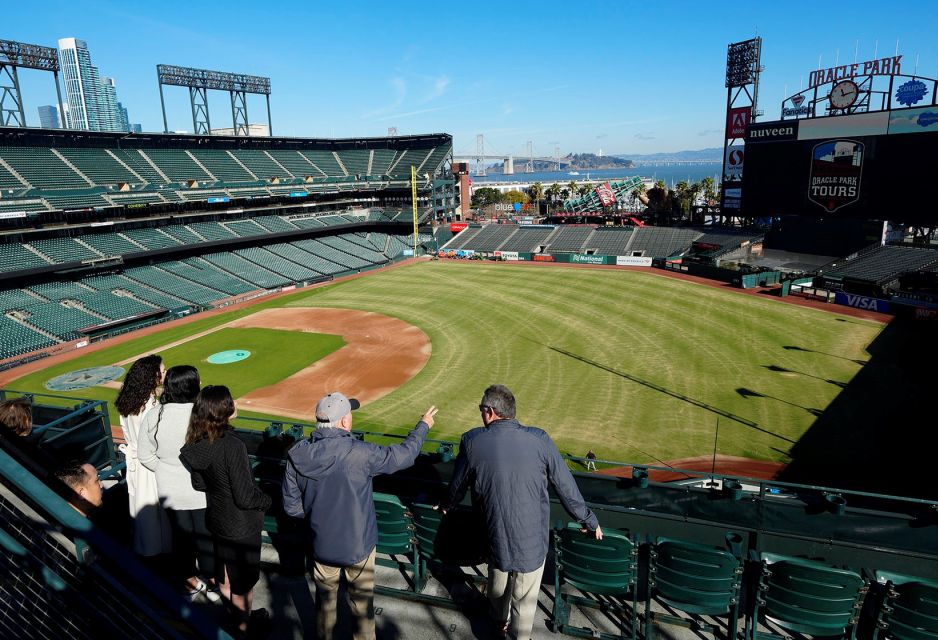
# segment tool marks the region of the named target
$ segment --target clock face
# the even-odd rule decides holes
[[[832,108],[841,109],[846,109],[853,105],[859,96],[859,88],[857,84],[850,80],[844,80],[834,85],[829,96],[830,103]]]

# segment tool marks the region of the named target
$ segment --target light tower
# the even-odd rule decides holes
[[[398,135],[398,131],[397,127],[391,126],[393,127],[388,127],[387,132],[387,136],[390,137],[395,137]]]

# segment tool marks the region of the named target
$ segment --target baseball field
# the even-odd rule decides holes
[[[779,462],[869,358],[866,348],[883,329],[881,324],[640,271],[577,269],[442,261],[418,263],[266,300],[259,304],[174,325],[51,365],[4,385],[15,390],[52,394],[44,384],[55,376],[88,367],[115,365],[126,367],[138,356],[160,352],[168,366],[186,363],[199,367],[204,384],[228,384],[238,399],[240,415],[310,421],[316,400],[325,392],[338,389],[365,402],[355,416],[355,428],[392,433],[405,432],[431,403],[440,408],[432,438],[457,440],[462,432],[480,423],[477,404],[486,385],[503,382],[516,393],[520,421],[547,429],[564,452],[580,456],[591,447],[601,459],[647,462],[711,454],[718,422],[717,453]],[[118,381],[63,394],[78,398],[114,400]],[[251,351],[248,358],[229,364],[210,364],[209,355],[231,349]]]

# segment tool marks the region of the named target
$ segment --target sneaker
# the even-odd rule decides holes
[[[210,602],[217,603],[222,601],[222,594],[217,586],[207,586],[205,592],[205,596]]]
[[[187,591],[186,596],[190,601],[195,601],[199,595],[205,593],[207,590],[207,586],[202,580],[198,580],[195,587],[192,588]]]

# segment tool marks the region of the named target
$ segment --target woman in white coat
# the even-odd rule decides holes
[[[161,357],[157,355],[148,355],[134,362],[126,375],[115,402],[119,415],[125,443],[119,448],[124,454],[127,467],[126,475],[130,516],[134,519],[133,550],[141,556],[150,557],[171,552],[171,533],[168,519],[160,503],[154,472],[140,464],[138,457],[138,433],[143,417],[157,402],[156,395],[157,389],[162,383],[165,372]]]

